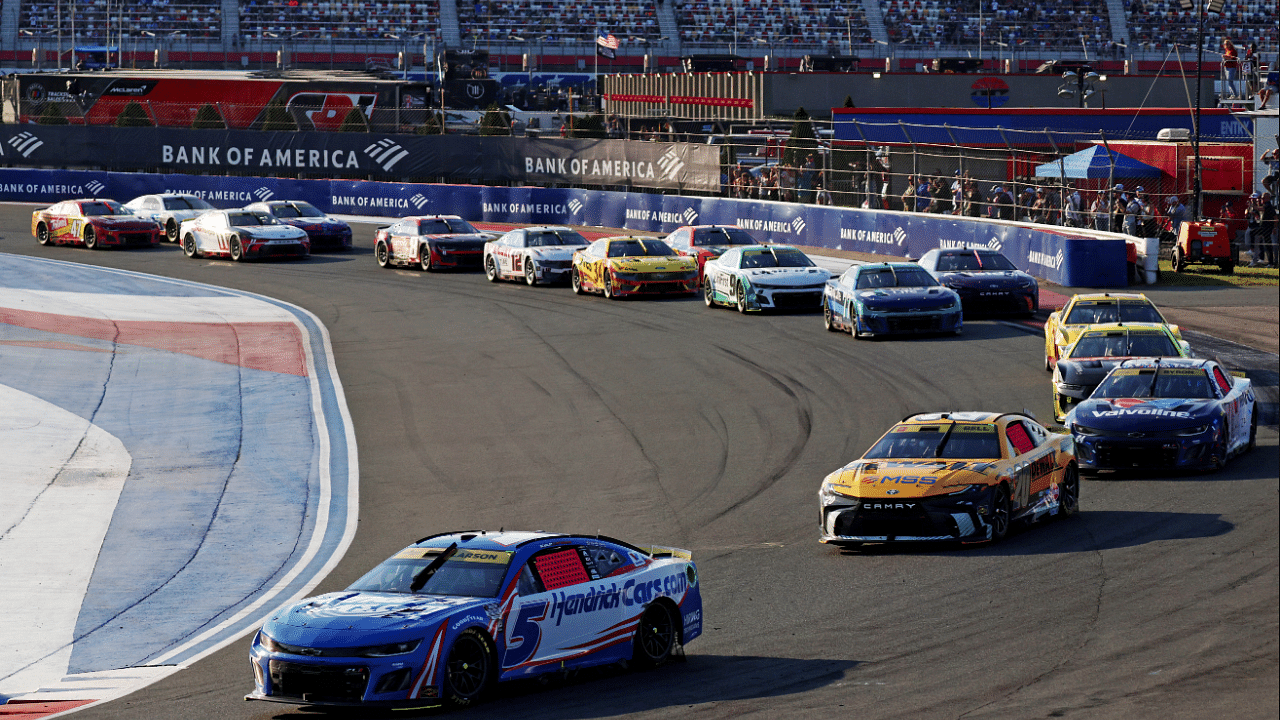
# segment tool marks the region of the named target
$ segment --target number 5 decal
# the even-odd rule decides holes
[[[511,628],[511,634],[503,656],[502,666],[508,668],[517,666],[531,659],[535,653],[540,642],[541,628],[537,621],[544,619],[549,605],[549,600],[539,603],[532,603],[520,606],[516,620]]]

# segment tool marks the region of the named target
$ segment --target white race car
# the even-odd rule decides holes
[[[181,224],[215,208],[207,202],[195,195],[171,193],[138,196],[123,205],[136,216],[152,220],[160,224],[164,231],[166,239],[170,242],[178,242]]]
[[[822,302],[823,289],[832,274],[827,270],[816,266],[809,257],[796,248],[782,245],[753,245],[732,248],[719,257],[706,261],[704,268],[703,295],[708,308],[723,304],[732,304],[741,312],[770,309],[820,310]]]
[[[183,251],[190,259],[206,255],[228,257],[235,261],[271,257],[309,257],[310,245],[306,232],[299,228],[283,224],[267,213],[239,210],[216,210],[207,212],[195,219],[183,222],[180,228]]]
[[[529,285],[562,281],[567,282],[570,276],[574,251],[586,246],[588,242],[585,237],[571,228],[556,226],[539,226],[512,230],[499,238],[485,244],[483,251],[485,272],[491,283],[503,279],[522,279]]]

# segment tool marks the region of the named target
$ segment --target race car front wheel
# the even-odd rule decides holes
[[[653,602],[643,613],[636,631],[633,657],[636,663],[642,667],[656,667],[669,660],[675,647],[677,630],[670,610],[664,602]]]
[[[485,258],[485,265],[484,263],[486,278],[491,282],[497,283],[500,280],[495,260],[493,256],[489,256]]]
[[[741,313],[746,313],[748,308],[744,284],[740,280],[736,285],[736,309]]]
[[[197,258],[199,254],[194,236],[190,232],[183,238],[182,247],[183,251],[186,256],[193,259]]]
[[[82,235],[86,248],[93,250],[100,249],[100,245],[97,238],[95,229],[91,226],[86,226],[83,231],[83,235]]]
[[[571,271],[571,276],[570,280],[572,289],[575,294],[579,295],[583,295],[583,289],[581,283],[581,279],[577,268],[573,268]]]
[[[994,488],[992,495],[989,520],[991,531],[990,538],[992,542],[997,542],[1005,538],[1009,531],[1011,512],[1011,501],[1008,486],[1001,484]]]
[[[1077,513],[1079,506],[1080,483],[1078,470],[1074,464],[1070,464],[1065,471],[1064,476],[1059,486],[1059,493],[1060,513],[1064,518]]]
[[[536,269],[536,265],[530,260],[526,258],[524,266],[524,275],[527,285],[534,286],[537,284]]]
[[[823,318],[824,328],[829,332],[835,332],[839,329],[835,323],[833,313],[828,302],[824,298],[823,305]]]
[[[1257,443],[1258,413],[1256,403],[1251,414],[1251,426],[1249,440],[1245,451],[1251,451],[1256,449]]]
[[[603,280],[602,285],[604,297],[613,300],[620,299],[613,286],[613,281],[611,276],[608,271],[605,271],[603,275]]]
[[[493,681],[494,671],[494,652],[489,639],[478,629],[473,628],[463,632],[454,642],[445,662],[444,697],[449,704],[460,707],[472,705],[482,700]]]
[[[230,256],[233,261],[240,262],[244,260],[244,251],[240,240],[237,236],[233,236],[229,242],[229,250]]]
[[[432,252],[429,246],[424,244],[420,249],[420,261],[419,259],[420,268],[424,271],[430,272],[434,270],[432,255]]]
[[[703,293],[705,305],[709,308],[716,308],[715,293],[712,283],[708,278],[703,283]]]
[[[50,245],[50,234],[48,228],[44,223],[40,223],[37,227],[36,234],[36,238],[39,245]]]

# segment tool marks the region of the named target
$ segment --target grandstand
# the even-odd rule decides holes
[[[590,57],[597,33],[612,33],[620,42],[619,55],[730,53],[745,57],[845,54],[866,57],[963,57],[1047,59],[1163,59],[1175,49],[1181,56],[1195,50],[1196,15],[1182,10],[1177,0],[621,0],[588,0],[574,4],[556,0],[130,0],[2,0],[0,50],[20,51],[76,44],[114,44],[146,52],[162,43],[175,50],[224,53],[289,44],[296,53],[395,51],[412,42],[416,47],[483,48],[494,54],[576,55]],[[1222,14],[1208,14],[1205,25],[1207,60],[1215,62],[1219,36],[1228,35],[1240,48],[1257,41],[1265,59],[1274,59],[1280,38],[1274,0],[1229,0]]]

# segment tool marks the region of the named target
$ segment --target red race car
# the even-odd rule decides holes
[[[405,266],[416,266],[428,271],[444,268],[481,268],[484,244],[495,238],[495,234],[481,232],[457,215],[432,215],[428,216],[409,216],[392,225],[379,228],[375,235],[375,257],[380,267]]]
[[[735,225],[682,226],[670,233],[663,241],[679,254],[693,257],[697,260],[699,285],[701,285],[706,261],[717,258],[733,246],[747,246],[761,244],[744,229]]]
[[[118,202],[107,199],[79,199],[60,202],[32,214],[32,232],[40,245],[74,245],[81,244],[90,249],[121,246],[158,246],[164,233],[160,224],[133,215]]]

